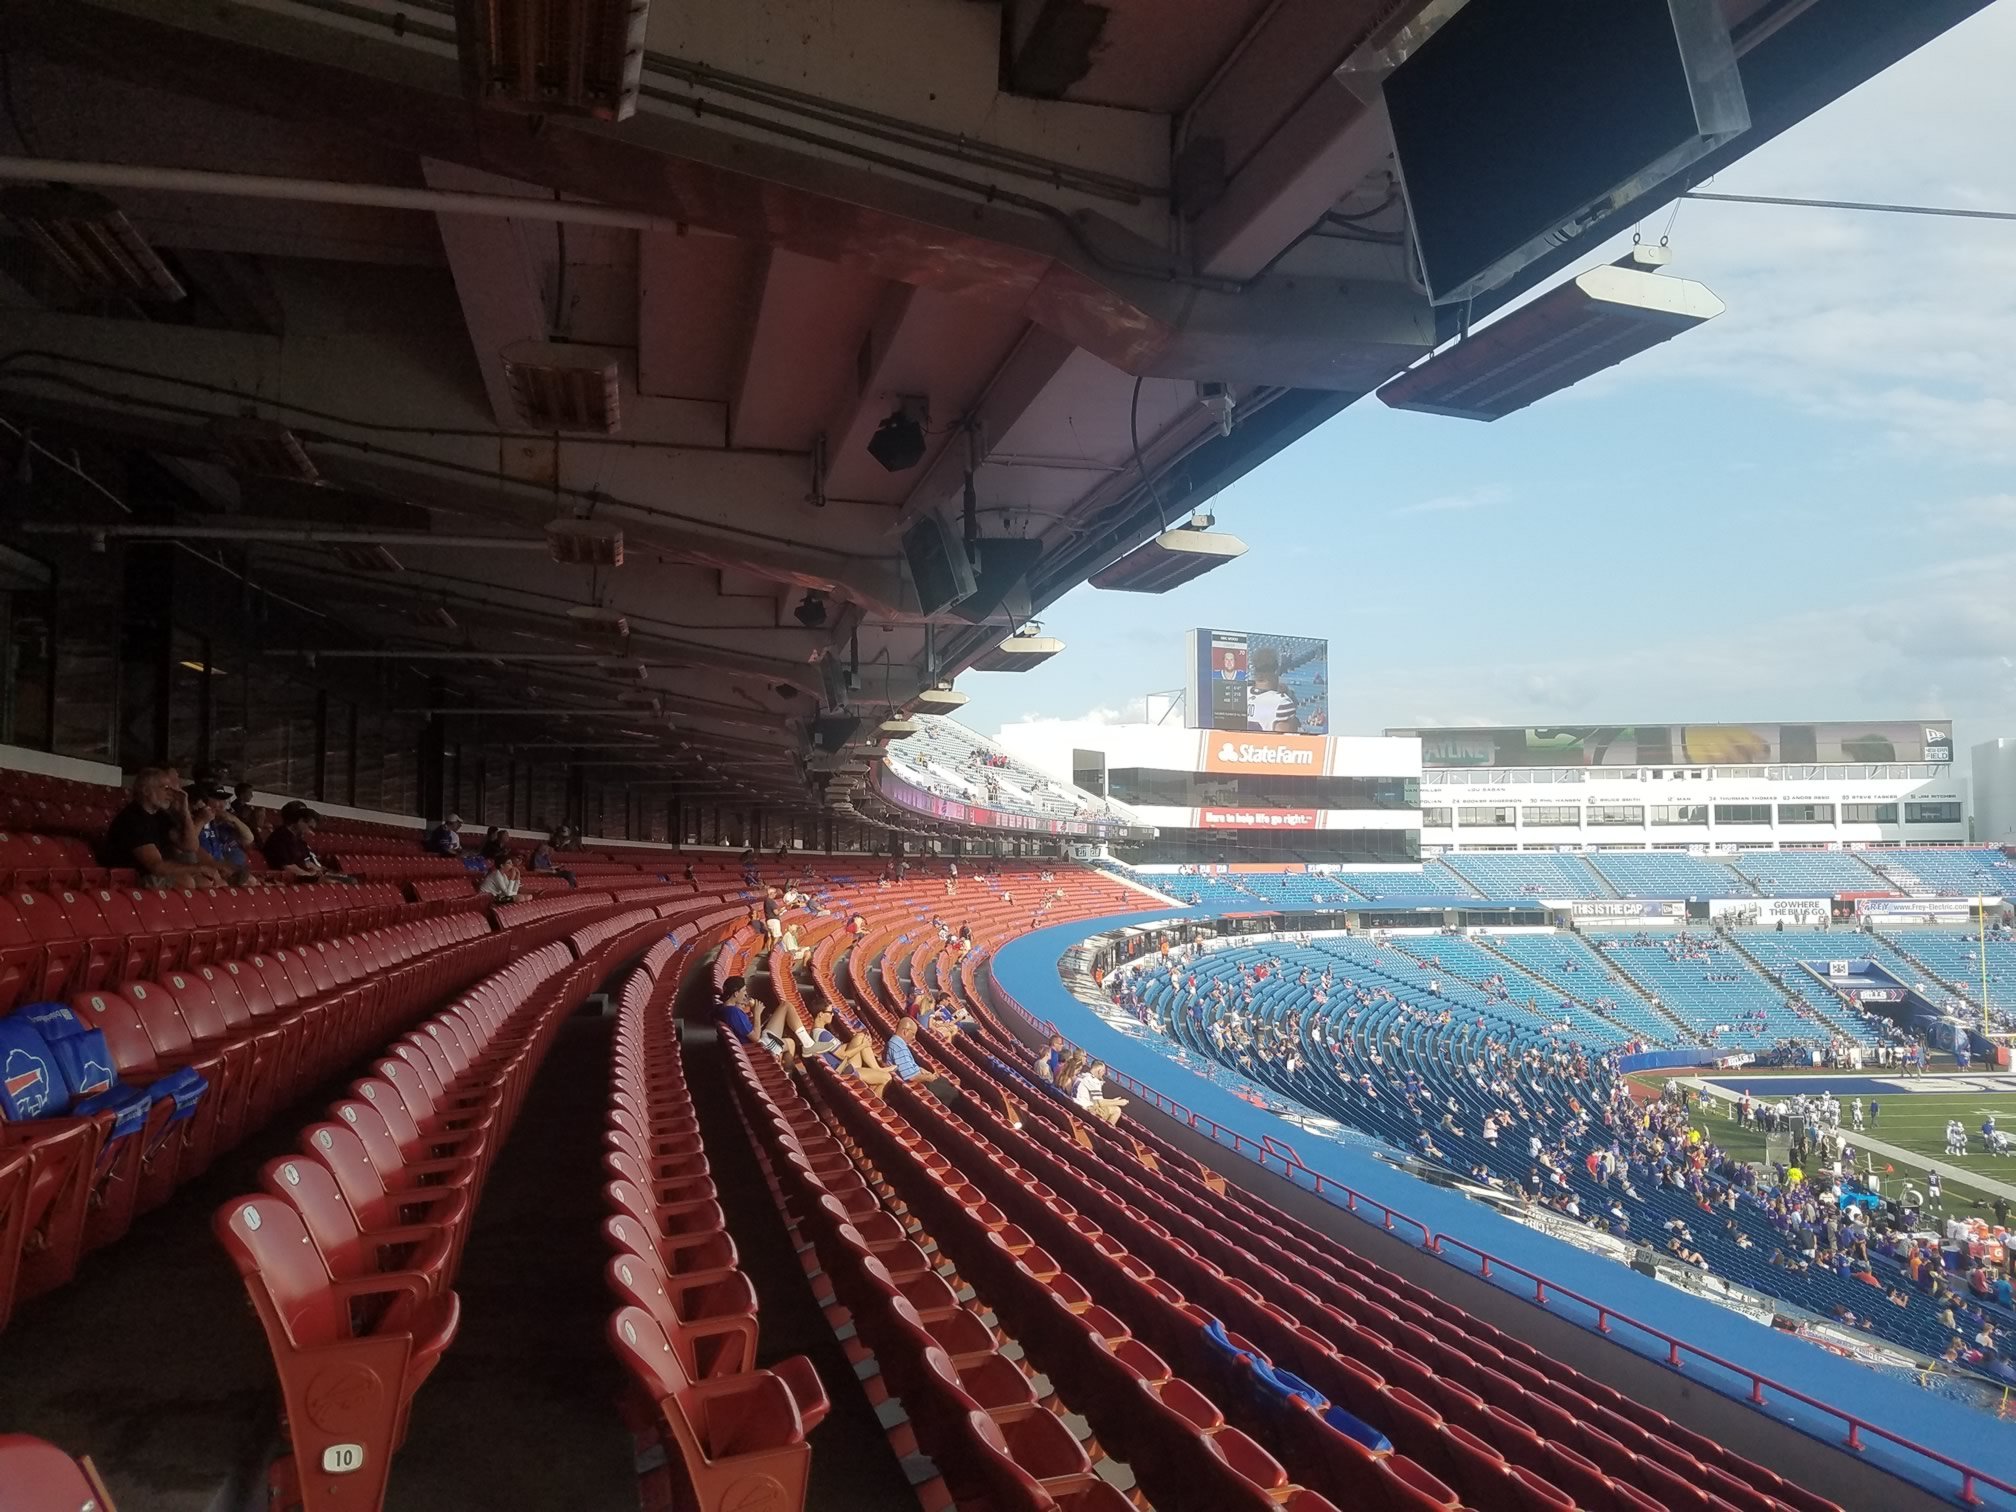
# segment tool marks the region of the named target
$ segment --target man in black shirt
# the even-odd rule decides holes
[[[278,823],[262,847],[269,869],[294,881],[318,881],[324,877],[324,868],[313,849],[313,833],[320,815],[299,800],[289,802],[281,811]]]
[[[192,886],[220,885],[225,879],[223,870],[200,852],[197,827],[186,795],[169,769],[147,768],[136,774],[132,787],[132,801],[117,814],[109,827],[100,858],[107,867],[132,869],[157,885]]]

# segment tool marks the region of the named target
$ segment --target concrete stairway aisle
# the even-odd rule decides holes
[[[460,1333],[415,1401],[408,1441],[395,1460],[386,1512],[440,1512],[508,1507],[568,1509],[572,1512],[634,1512],[638,1500],[630,1441],[614,1405],[623,1377],[604,1335],[613,1304],[604,1277],[602,1130],[608,1091],[613,1018],[577,1017],[564,1026],[489,1177],[455,1286],[463,1300]]]

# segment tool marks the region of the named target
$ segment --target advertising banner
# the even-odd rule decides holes
[[[1866,898],[1856,900],[1856,911],[1859,916],[1887,923],[1949,924],[1964,924],[1973,921],[1972,903],[1967,899],[1882,899]]]
[[[1130,826],[1114,821],[1050,818],[996,810],[931,793],[895,775],[886,767],[878,767],[874,781],[882,796],[911,811],[951,822],[1056,835],[1107,836],[1130,833]]]
[[[1326,732],[1330,727],[1328,699],[1328,642],[1322,639],[1265,633],[1198,629],[1189,632],[1187,692],[1191,726],[1198,728],[1283,734]]]
[[[1686,914],[1685,902],[1625,899],[1621,900],[1575,900],[1570,905],[1571,917],[1577,922],[1615,922],[1626,923],[1634,921],[1684,919]]]
[[[1330,742],[1326,737],[1285,735],[1239,737],[1207,733],[1200,738],[1199,771],[1216,774],[1298,775],[1321,776],[1327,770]]]
[[[1815,927],[1828,923],[1831,917],[1831,899],[1767,898],[1709,899],[1708,907],[1710,919],[1732,927],[1769,926],[1782,922],[1788,926]]]
[[[1882,721],[1805,724],[1570,726],[1507,728],[1449,728],[1389,730],[1388,734],[1417,735],[1423,740],[1423,764],[1432,767],[1569,767],[1909,762],[1950,763],[1953,759],[1952,724],[1942,721]]]
[[[1313,831],[1319,827],[1317,811],[1312,809],[1240,809],[1207,807],[1195,810],[1194,827],[1209,829]]]

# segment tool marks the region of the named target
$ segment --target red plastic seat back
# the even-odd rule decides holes
[[[329,1275],[300,1215],[289,1203],[271,1195],[236,1198],[218,1211],[212,1227],[243,1278],[262,1291],[287,1341],[296,1351],[333,1346],[353,1336],[347,1304],[338,1298]]]
[[[70,1007],[91,1027],[103,1032],[117,1072],[122,1078],[151,1075],[158,1070],[157,1048],[132,1003],[119,991],[101,989],[73,997]]]
[[[401,1223],[397,1199],[388,1192],[383,1179],[354,1127],[344,1122],[326,1122],[312,1125],[303,1132],[303,1145],[321,1162],[359,1223],[368,1228],[391,1228]]]
[[[30,933],[27,926],[5,895],[0,895],[0,1014],[8,1011],[27,994],[31,978],[39,973],[43,952],[41,944]]]
[[[673,1396],[691,1384],[677,1352],[656,1319],[638,1306],[626,1306],[618,1309],[610,1318],[609,1333],[614,1348],[648,1395],[657,1400]]]
[[[206,965],[196,969],[195,975],[208,987],[217,1010],[230,1033],[239,1034],[253,1027],[253,1017],[243,997],[238,975],[219,966]],[[236,962],[223,963],[234,966]]]
[[[219,1006],[209,983],[196,970],[163,972],[158,985],[171,996],[191,1034],[198,1042],[232,1038],[231,1028]]]
[[[41,1440],[20,1434],[0,1434],[0,1485],[9,1489],[7,1506],[56,1512],[114,1512],[95,1473],[61,1450]]]
[[[271,1160],[261,1169],[260,1182],[266,1191],[286,1201],[296,1210],[330,1274],[341,1281],[369,1274],[378,1268],[373,1262],[373,1246],[368,1244],[331,1171],[322,1163],[299,1155]]]
[[[246,967],[258,974],[265,986],[267,999],[273,1006],[274,1011],[285,1011],[294,1007],[299,1000],[299,992],[275,955],[255,954],[245,960]]]
[[[371,1162],[388,1190],[401,1190],[409,1180],[405,1175],[406,1155],[375,1104],[356,1099],[347,1099],[334,1104],[332,1110],[341,1121],[356,1133]]]
[[[184,1055],[193,1049],[193,1039],[172,998],[158,987],[148,983],[132,982],[123,987],[121,994],[132,1006],[157,1054],[166,1057]]]
[[[262,975],[247,962],[236,960],[221,962],[216,970],[232,982],[232,990],[248,1019],[253,1022],[271,1017],[275,1011],[270,988]]]

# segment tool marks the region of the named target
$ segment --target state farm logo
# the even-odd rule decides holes
[[[1217,753],[1218,761],[1246,765],[1291,766],[1313,766],[1315,762],[1315,750],[1282,744],[1269,744],[1235,743],[1228,740],[1222,744]]]

